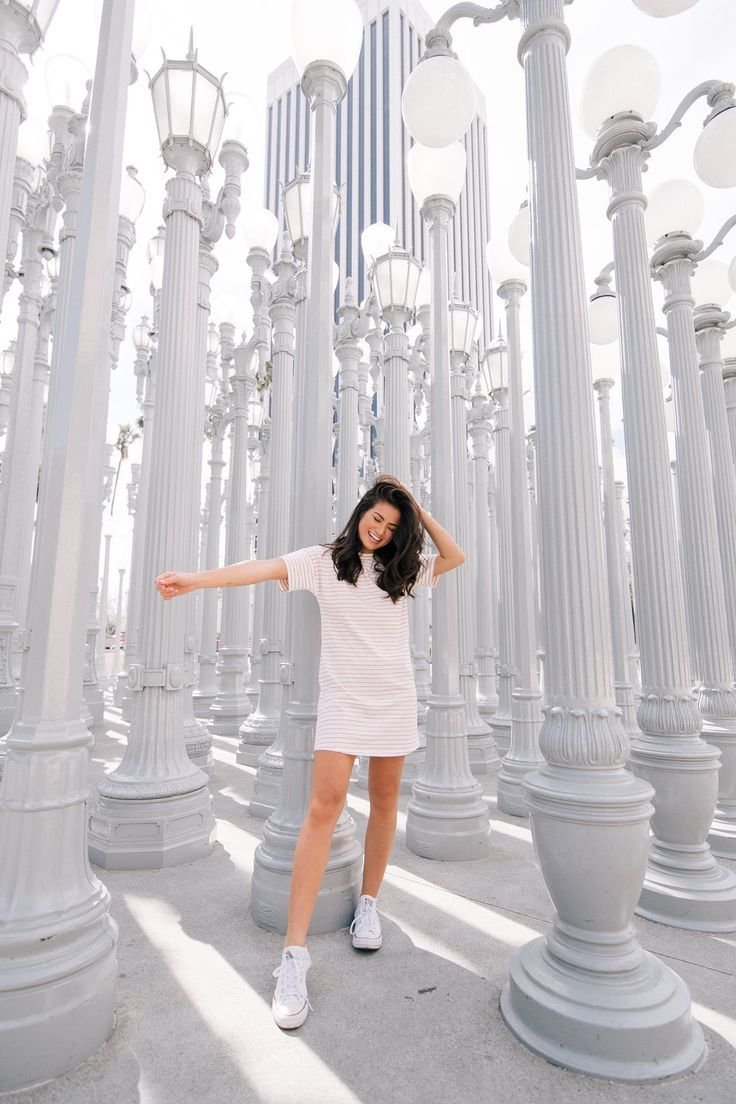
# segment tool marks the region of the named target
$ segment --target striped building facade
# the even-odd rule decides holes
[[[411,193],[405,161],[412,142],[401,117],[401,96],[406,79],[421,57],[424,35],[433,23],[424,9],[413,0],[357,0],[364,18],[365,32],[358,65],[348,84],[347,95],[337,109],[336,182],[342,193],[341,215],[336,234],[335,255],[343,279],[349,275],[355,278],[359,302],[366,295],[366,275],[359,238],[365,227],[377,221],[397,226],[399,242],[424,263],[426,255],[426,230]],[[485,258],[485,245],[489,238],[488,158],[485,100],[477,89],[477,114],[464,139],[467,155],[467,175],[450,235],[450,286],[483,313],[483,344],[487,346],[493,339],[491,285]],[[282,220],[281,187],[310,165],[311,117],[293,62],[289,58],[268,77],[265,204]]]

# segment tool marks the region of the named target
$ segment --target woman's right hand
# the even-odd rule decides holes
[[[165,572],[154,581],[160,595],[166,600],[186,594],[196,589],[198,585],[197,575],[193,573]]]

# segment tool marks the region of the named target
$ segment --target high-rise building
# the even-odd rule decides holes
[[[378,221],[397,227],[398,242],[424,262],[427,234],[409,186],[406,161],[412,140],[402,121],[401,100],[404,83],[421,56],[425,32],[433,26],[431,18],[416,0],[356,0],[363,14],[365,32],[358,65],[348,84],[347,95],[337,108],[336,182],[342,193],[341,217],[337,228],[335,254],[342,277],[354,276],[360,302],[364,298],[366,274],[359,240],[364,227]],[[493,338],[491,288],[484,250],[489,237],[488,165],[485,99],[477,88],[477,115],[463,139],[467,154],[466,180],[451,230],[449,247],[451,288],[481,311],[483,318],[483,343],[486,347]],[[268,77],[265,205],[282,219],[281,187],[310,165],[310,113],[293,62],[289,58]]]

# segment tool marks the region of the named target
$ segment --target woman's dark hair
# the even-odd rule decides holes
[[[376,583],[396,603],[402,596],[411,594],[421,567],[421,554],[424,538],[424,530],[419,509],[413,499],[400,487],[393,482],[383,481],[379,478],[358,503],[344,528],[337,538],[328,545],[338,579],[356,585],[362,570],[360,555],[363,547],[357,531],[361,517],[380,502],[385,502],[400,511],[400,520],[389,543],[377,549],[373,554],[379,566]]]

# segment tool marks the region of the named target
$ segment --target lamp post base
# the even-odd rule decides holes
[[[109,1039],[114,1027],[115,989],[117,977],[117,924],[108,916],[96,920],[95,929],[87,929],[97,945],[86,949],[94,956],[80,966],[69,963],[65,970],[57,966],[51,973],[46,962],[46,977],[40,979],[35,970],[31,979],[28,961],[27,987],[21,987],[22,977],[16,960],[13,971],[16,988],[9,991],[3,986],[4,1009],[0,1022],[0,1067],[2,1071],[2,1086],[5,1091],[24,1089],[59,1076],[73,1069],[96,1052]],[[32,934],[26,930],[25,942],[30,945]],[[49,940],[48,925],[40,938]],[[47,947],[44,941],[37,946]]]
[[[250,911],[254,920],[260,927],[283,934],[287,931],[289,896],[295,846],[298,838],[298,830],[275,823],[271,817],[264,826],[264,840],[255,851]],[[309,927],[309,934],[322,934],[337,931],[350,925],[357,904],[362,866],[362,851],[355,835],[355,824],[347,813],[343,811],[334,831],[331,851]]]
[[[209,728],[212,733],[221,736],[238,737],[240,733],[240,728],[251,709],[251,703],[244,690],[236,694],[220,695],[212,705],[209,712]]]
[[[135,869],[162,869],[203,858],[211,853],[215,840],[215,825],[211,798],[207,787],[188,793],[170,797],[140,798],[110,797],[100,794],[90,812],[88,841],[90,860],[99,867],[116,870]]]
[[[236,755],[236,761],[241,764],[252,767],[258,767],[261,757],[272,745],[278,733],[279,725],[279,715],[252,713],[239,728],[240,741]]]
[[[259,758],[253,791],[249,805],[249,814],[266,820],[277,810],[280,799],[284,768],[283,739],[279,734],[271,746],[265,750]]]
[[[497,773],[500,766],[500,760],[496,743],[491,731],[477,736],[470,733],[468,735],[468,753],[471,772],[474,777]]]
[[[718,782],[718,800],[708,840],[713,854],[719,857],[736,860],[736,731],[726,731],[722,725],[715,727],[705,721],[703,727],[703,738],[718,748],[721,754]]]
[[[489,718],[489,722],[498,752],[502,756],[508,752],[511,742],[511,716],[495,714]]]
[[[192,694],[194,714],[197,719],[208,721],[210,717],[210,709],[216,697],[216,689],[209,693],[196,690]]]
[[[595,1077],[628,1082],[652,1081],[685,1073],[698,1066],[706,1050],[702,1030],[691,1014],[689,993],[682,980],[654,957],[643,951],[635,969],[622,970],[618,976],[609,972],[604,986],[599,975],[588,980],[581,969],[562,962],[551,953],[544,937],[528,944],[510,959],[509,984],[501,994],[500,1008],[506,1025],[525,1046],[555,1065]],[[600,950],[602,960],[608,949],[602,943]]]

